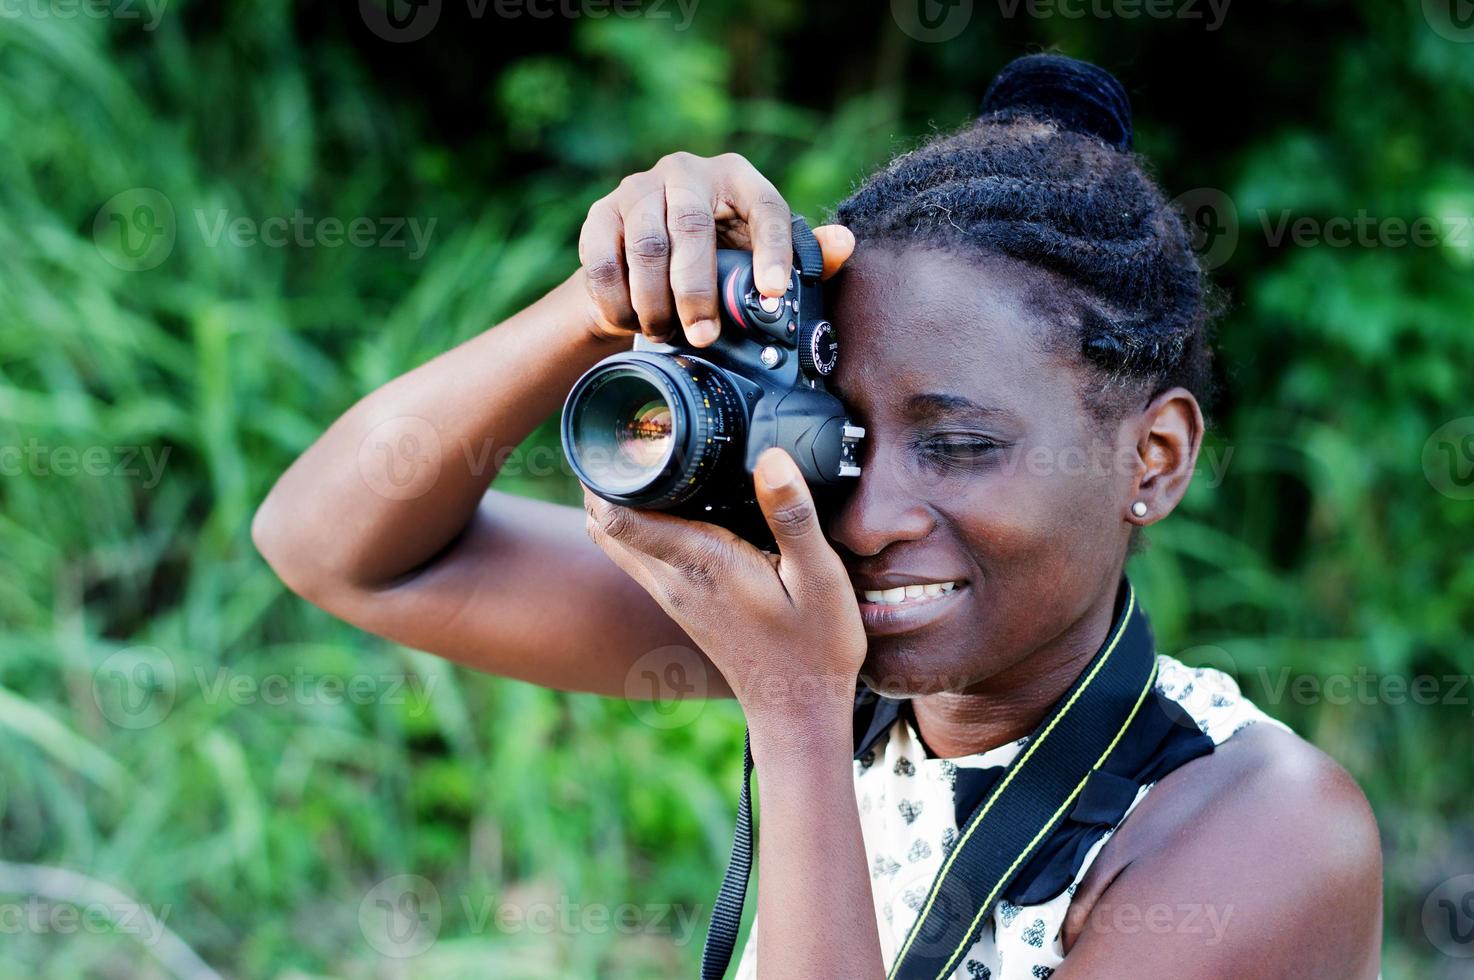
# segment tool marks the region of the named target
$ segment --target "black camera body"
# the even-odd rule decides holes
[[[803,219],[793,219],[794,269],[787,292],[780,298],[762,297],[755,288],[750,252],[718,249],[717,263],[721,333],[714,345],[700,349],[687,346],[679,333],[673,343],[656,343],[637,336],[632,350],[601,360],[576,382],[564,406],[560,430],[565,453],[576,475],[592,492],[611,502],[719,524],[762,547],[773,540],[755,500],[752,475],[760,452],[775,445],[786,450],[795,461],[822,509],[860,474],[856,447],[865,430],[851,424],[843,405],[823,384],[838,364],[838,340],[825,315],[821,285],[822,253]]]

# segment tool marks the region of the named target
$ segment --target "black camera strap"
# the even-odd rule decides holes
[[[1066,816],[1092,774],[1106,762],[1147,699],[1156,679],[1155,648],[1147,621],[1137,606],[1131,584],[1123,579],[1124,598],[1109,637],[1072,686],[1031,734],[1027,744],[973,813],[936,876],[889,973],[888,980],[946,980],[976,940],[1000,895]],[[736,942],[752,859],[751,770],[750,740],[745,744],[744,771],[732,856],[715,907],[703,955],[701,980],[722,980]]]

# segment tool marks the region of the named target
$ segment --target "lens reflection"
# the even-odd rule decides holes
[[[628,369],[615,369],[593,382],[575,407],[573,419],[574,450],[590,481],[606,492],[627,493],[644,488],[663,471],[675,448],[675,420],[673,407],[661,387],[641,373]]]

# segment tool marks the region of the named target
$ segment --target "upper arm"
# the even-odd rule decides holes
[[[1262,753],[1208,793],[1186,792],[1158,802],[1157,813],[1137,830],[1157,835],[1148,848],[1140,837],[1078,924],[1075,941],[1054,980],[1130,975],[1143,980],[1193,978],[1371,980],[1378,975],[1381,927],[1381,856],[1376,823],[1367,801],[1348,773],[1322,753],[1293,736],[1277,733],[1272,754]],[[1193,763],[1179,771],[1185,778]]]
[[[635,581],[620,570],[587,536],[583,509],[536,501],[494,491],[488,494],[462,534],[425,566],[398,582],[374,589],[339,584],[329,592],[308,596],[318,605],[365,630],[487,672],[555,688],[629,697],[654,695],[646,674],[664,679],[672,658],[685,666],[674,680],[682,686],[661,696],[730,696],[726,682],[684,632]],[[656,661],[649,671],[632,672],[647,653]]]

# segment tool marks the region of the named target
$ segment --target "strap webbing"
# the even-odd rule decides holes
[[[1147,631],[1144,618],[1135,615],[1134,593],[1128,584],[1124,611],[1108,642],[1038,728],[972,817],[937,875],[888,976],[890,980],[946,980],[976,939],[999,896],[1062,820],[1084,788],[1089,776],[1104,763],[1136,716],[1156,680],[1154,644],[1137,634],[1122,642],[1128,632]]]
[[[744,770],[738,804],[737,821],[729,863],[712,914],[712,920],[703,950],[701,980],[722,980],[734,950],[740,926],[745,896],[751,868],[753,836],[750,787],[753,766],[749,731],[744,738]]]
[[[1155,649],[1145,617],[1136,608],[1134,590],[1126,581],[1123,608],[1106,643],[1031,736],[1029,742],[975,811],[933,882],[924,903],[889,973],[889,980],[946,980],[975,941],[998,898],[1067,814],[1092,774],[1105,763],[1139,712],[1157,678]],[[744,772],[731,857],[713,912],[702,961],[702,980],[722,980],[735,947],[752,860],[753,837],[750,786],[753,765],[749,737],[744,742]]]

